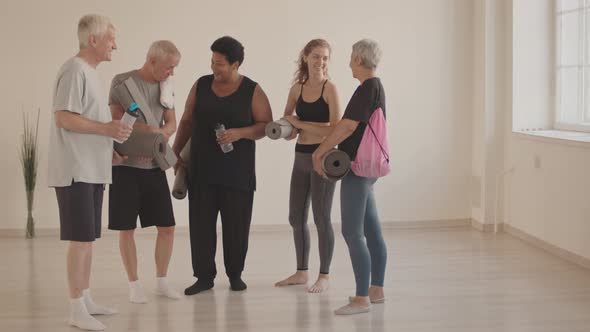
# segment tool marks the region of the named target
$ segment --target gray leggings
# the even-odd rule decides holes
[[[292,226],[296,251],[297,265],[297,270],[307,270],[308,266],[310,246],[310,236],[307,221],[311,198],[314,221],[318,232],[320,264],[320,273],[328,275],[334,248],[334,235],[331,223],[331,210],[335,184],[321,177],[313,170],[311,153],[296,152],[291,180],[289,210],[289,221]]]

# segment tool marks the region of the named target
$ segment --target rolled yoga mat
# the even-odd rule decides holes
[[[135,129],[132,132],[128,140],[120,144],[115,142],[115,150],[121,154],[133,157],[138,156],[145,156],[152,157],[159,167],[163,170],[170,168],[177,162],[176,156],[161,134]],[[139,100],[135,100],[131,91],[127,85],[127,81],[134,81],[130,76],[126,81],[116,86],[113,92],[113,96],[126,111],[132,102],[137,102],[140,107],[139,111],[145,122],[153,127],[159,127],[159,121],[153,115],[146,105],[143,96],[138,96]],[[135,83],[133,83],[133,87],[137,90]]]
[[[135,102],[129,91],[123,82],[119,84],[113,90],[113,99],[115,99],[121,105],[124,110],[127,110],[131,104]]]
[[[281,138],[285,138],[291,135],[293,127],[286,119],[283,118],[276,121],[268,123],[265,128],[265,132],[266,136],[274,140]]]
[[[166,140],[162,134],[137,129],[132,131],[131,135],[124,143],[120,144],[115,142],[114,148],[119,154],[131,157],[136,157],[145,156],[154,158],[154,160],[162,170],[165,170],[172,166],[176,163],[177,159],[173,152],[168,147]]]
[[[332,149],[325,154],[322,161],[322,166],[325,173],[329,180],[336,181],[342,179],[350,170],[351,162],[348,154],[342,151],[336,149]]]
[[[177,171],[172,191],[172,196],[177,199],[181,200],[185,198],[187,194],[188,172],[184,166],[180,166]],[[180,156],[184,163],[188,166],[190,162],[190,150],[191,140],[189,139],[181,151]]]

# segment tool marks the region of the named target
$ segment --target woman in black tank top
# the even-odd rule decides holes
[[[211,46],[212,55],[211,66],[213,74],[200,77],[194,85],[189,94],[185,111],[180,122],[173,148],[177,155],[191,138],[191,163],[187,166],[190,175],[189,188],[189,215],[191,254],[194,276],[199,279],[184,291],[186,295],[192,295],[211,288],[217,272],[215,262],[217,215],[221,213],[225,267],[232,291],[244,290],[246,285],[241,278],[248,247],[248,241],[252,212],[254,191],[256,187],[255,164],[255,140],[263,138],[265,125],[272,120],[272,113],[268,99],[258,84],[249,78],[240,74],[237,70],[243,61],[244,47],[236,40],[228,36],[217,39]],[[227,130],[217,138],[215,130],[218,124],[223,124]],[[233,150],[226,152],[221,149],[222,144],[232,144]]]
[[[334,238],[330,215],[335,184],[321,177],[313,171],[311,155],[340,119],[340,110],[336,88],[328,79],[327,66],[330,55],[330,46],[325,40],[316,39],[309,42],[301,52],[299,59],[299,67],[289,94],[284,116],[295,128],[292,135],[287,140],[298,138],[295,150],[295,159],[291,179],[289,207],[289,221],[293,229],[296,252],[296,273],[287,278],[276,283],[277,286],[304,284],[308,281],[308,265],[310,246],[307,222],[310,199],[312,207],[314,220],[317,227],[319,243],[320,269],[318,279],[307,291],[317,294],[328,288],[328,274],[334,248]]]

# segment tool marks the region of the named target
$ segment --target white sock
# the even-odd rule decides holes
[[[69,324],[85,330],[100,331],[106,328],[102,323],[90,315],[87,309],[85,304],[84,297],[81,297],[77,299],[70,299],[70,303],[71,309],[70,315]]]
[[[148,302],[146,297],[142,286],[137,279],[136,281],[130,282],[129,281],[130,297],[130,302],[138,304],[143,304]]]
[[[179,299],[181,298],[180,293],[179,293],[170,287],[167,281],[166,277],[157,277],[157,284],[156,293],[159,295],[167,297],[173,299]]]
[[[86,289],[82,292],[83,294],[84,302],[88,311],[89,315],[112,315],[117,313],[117,310],[99,305],[94,302],[92,298],[90,293],[90,289]]]

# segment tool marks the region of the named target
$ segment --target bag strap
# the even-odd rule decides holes
[[[160,124],[155,118],[142,94],[141,94],[137,85],[132,77],[130,77],[124,81],[125,86],[126,86],[135,102],[140,106],[140,110],[146,121],[150,125],[159,128]]]
[[[386,160],[389,164],[389,156],[385,151],[375,132],[370,124],[370,119],[368,123],[367,121],[367,124],[369,127],[374,136],[380,147],[382,152],[385,157]],[[377,94],[377,98],[375,99],[374,108],[376,110],[380,99],[381,89],[381,85],[379,85],[378,93]],[[381,107],[381,111],[383,112],[383,110]]]
[[[367,123],[376,140],[380,147],[382,152],[385,157],[386,160],[389,164],[389,156],[385,151],[382,145],[373,129],[369,122]]]

